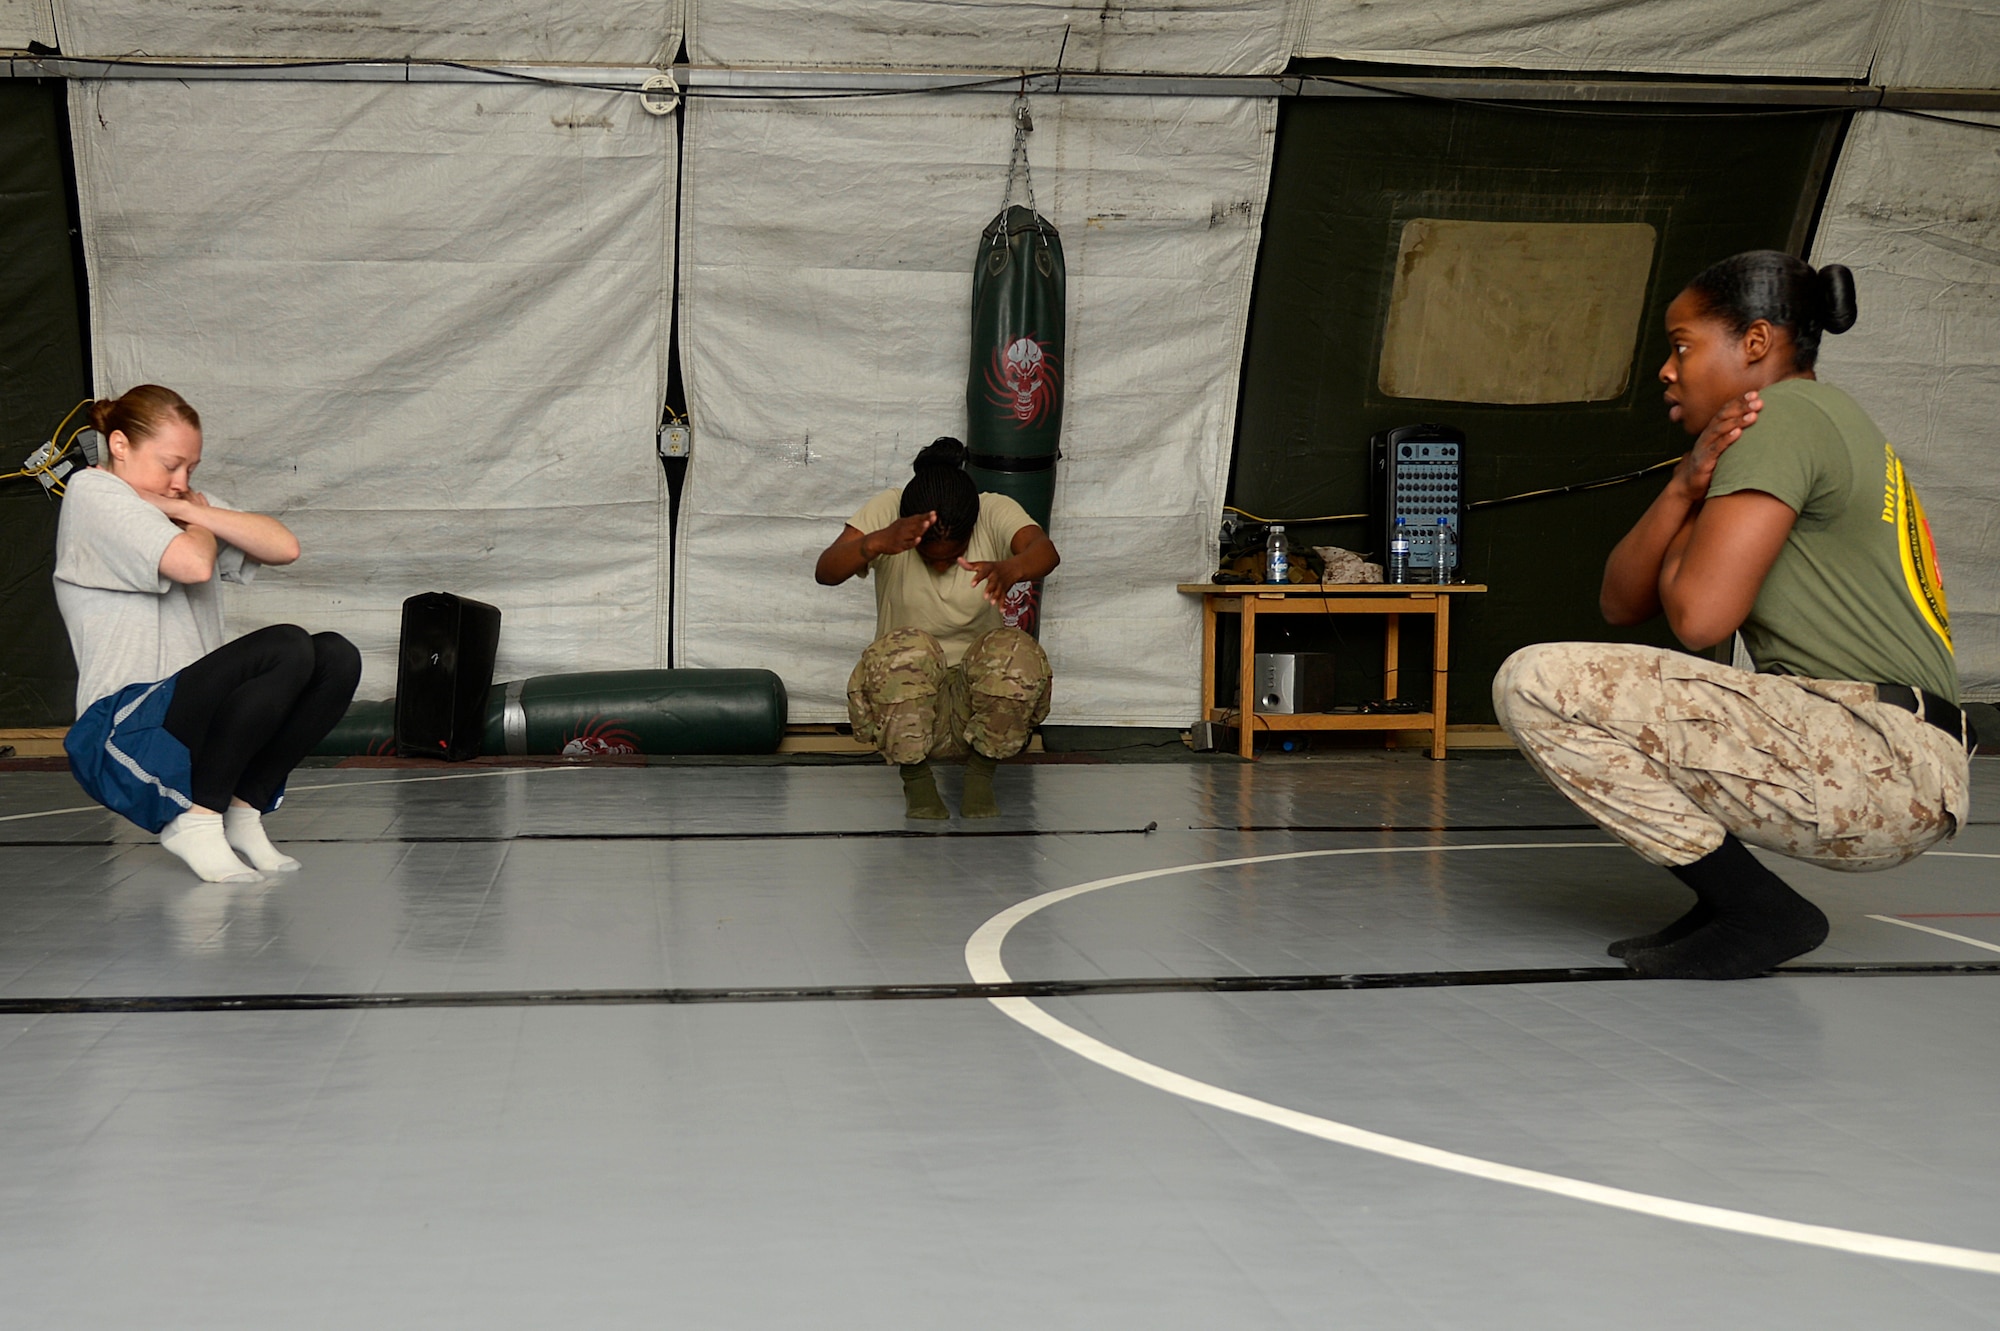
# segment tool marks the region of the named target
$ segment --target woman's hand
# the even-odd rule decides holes
[[[1642,623],[1663,611],[1661,578],[1670,550],[1677,557],[1686,547],[1694,523],[1700,518],[1718,460],[1757,418],[1763,404],[1757,390],[1729,400],[1706,425],[1651,506],[1608,557],[1600,594],[1600,610],[1607,623],[1624,627]],[[1677,633],[1684,626],[1675,622]]]
[[[925,534],[937,521],[935,510],[902,518],[888,526],[863,537],[863,552],[871,559],[913,550],[920,544]]]
[[[140,497],[160,511],[184,531],[188,528],[189,523],[185,513],[190,506],[187,500],[179,497],[134,490]]]
[[[1026,580],[1015,559],[996,561],[969,561],[961,555],[957,561],[958,565],[973,574],[972,582],[989,602],[998,607],[1004,607],[1008,591],[1019,582]]]
[[[1673,475],[1672,484],[1681,489],[1690,505],[1705,499],[1717,463],[1722,455],[1758,417],[1762,407],[1761,397],[1755,389],[1739,397],[1731,399],[1720,408],[1679,463]]]
[[[938,518],[934,511],[902,518],[876,531],[864,533],[850,524],[843,526],[841,533],[820,555],[815,567],[815,579],[820,585],[833,586],[865,573],[875,559],[916,549]]]
[[[187,532],[203,530],[216,540],[234,546],[262,565],[280,566],[294,562],[300,556],[300,546],[294,534],[279,520],[265,515],[213,507],[200,492],[190,492],[182,498],[141,492],[141,496]]]

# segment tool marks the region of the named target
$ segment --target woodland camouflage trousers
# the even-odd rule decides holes
[[[856,739],[881,753],[892,764],[911,764],[933,757],[964,756],[968,746],[995,760],[1011,757],[1023,749],[1049,710],[1052,676],[1046,656],[1034,638],[1015,628],[995,628],[972,641],[959,665],[946,667],[942,648],[930,634],[915,628],[899,628],[879,638],[865,650],[847,682],[848,708]]]
[[[1969,811],[1969,758],[1961,742],[1912,713],[1876,700],[1874,684],[1754,673],[1661,648],[1594,643],[1552,643],[1523,648],[1502,664],[1492,691],[1500,722],[1546,779],[1595,821],[1653,863],[1671,867],[1691,863],[1717,849],[1728,832],[1744,842],[1839,870],[1886,869],[1914,857],[1963,826]]]

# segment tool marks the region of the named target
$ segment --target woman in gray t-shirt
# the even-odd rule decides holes
[[[161,844],[208,881],[240,881],[300,866],[271,844],[260,819],[281,801],[287,775],[343,716],[360,676],[359,652],[342,636],[278,624],[226,642],[217,581],[248,582],[261,564],[287,565],[299,556],[298,540],[277,518],[232,509],[192,488],[203,445],[199,416],[175,391],[157,385],[144,385],[90,406],[90,422],[105,440],[100,467],[78,472],[66,485],[58,529],[55,590],[78,666],[77,720],[64,741],[74,775],[93,798],[160,836]]]

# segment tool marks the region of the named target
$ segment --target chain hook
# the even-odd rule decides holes
[[[1024,184],[1030,212],[1037,212],[1026,138],[1035,129],[1024,85],[1017,97],[1013,110],[1014,129],[1013,148],[1009,167],[1006,196],[1003,202],[1003,210],[1013,202],[1015,181],[1019,178]]]

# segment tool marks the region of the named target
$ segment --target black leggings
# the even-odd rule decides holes
[[[191,794],[197,806],[220,811],[235,797],[260,810],[267,810],[297,763],[332,730],[344,714],[359,682],[361,663],[357,648],[335,632],[310,635],[295,625],[273,625],[234,640],[179,671],[164,728],[188,748],[192,759]]]

